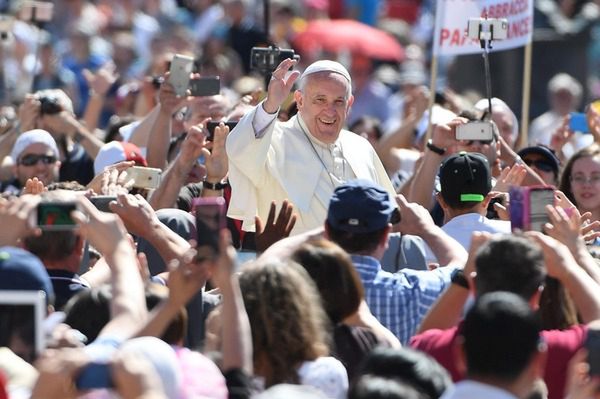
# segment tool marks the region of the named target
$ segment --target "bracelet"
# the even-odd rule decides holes
[[[429,139],[426,144],[426,147],[433,152],[439,155],[444,155],[446,152],[446,150],[447,149],[438,147],[433,144],[432,139]]]
[[[457,269],[452,272],[451,277],[451,283],[457,285],[466,289],[469,289],[469,283],[466,277],[465,277],[463,269]]]
[[[217,191],[222,190],[229,186],[229,184],[227,181],[223,182],[212,183],[205,180],[202,182],[204,188]]]

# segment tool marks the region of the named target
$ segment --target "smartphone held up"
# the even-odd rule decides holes
[[[197,259],[198,261],[215,259],[219,253],[219,236],[222,230],[226,228],[226,203],[224,197],[207,197],[203,198],[195,198],[192,204],[195,215],[196,223]]]

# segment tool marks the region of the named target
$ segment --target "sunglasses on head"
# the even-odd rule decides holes
[[[552,164],[544,160],[539,160],[523,159],[523,162],[528,166],[533,166],[542,171],[547,172],[553,172],[554,168]]]
[[[32,166],[37,164],[40,160],[43,164],[48,165],[55,163],[57,160],[56,156],[48,155],[29,154],[24,156],[20,159],[19,164],[25,166]]]

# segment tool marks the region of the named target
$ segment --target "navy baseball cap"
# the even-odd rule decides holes
[[[538,154],[546,159],[546,162],[543,162],[541,166],[539,163],[535,166],[543,170],[552,171],[557,177],[559,173],[560,161],[554,152],[554,151],[547,147],[542,145],[535,145],[537,146],[532,146],[521,149],[518,154],[522,159],[531,154]]]
[[[12,290],[33,291],[40,290],[45,292],[48,303],[54,303],[54,290],[49,276],[41,261],[34,255],[29,252],[19,248],[13,247],[0,247],[0,290]]]
[[[387,191],[375,183],[367,180],[359,179],[349,181],[335,189],[329,204],[327,219],[328,224],[335,229],[355,233],[366,233],[380,230],[387,226],[391,222],[392,216],[397,207],[396,203],[391,199]]]

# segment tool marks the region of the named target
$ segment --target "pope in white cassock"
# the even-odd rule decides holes
[[[296,207],[297,219],[292,234],[297,234],[323,225],[331,195],[336,187],[351,179],[360,178],[375,181],[394,196],[395,192],[384,168],[375,151],[367,140],[343,128],[353,100],[350,73],[338,62],[322,60],[311,64],[302,75],[297,71],[287,74],[288,70],[295,65],[296,60],[286,59],[273,72],[266,99],[243,117],[227,138],[226,149],[229,160],[229,179],[232,189],[232,197],[227,216],[243,220],[243,230],[255,231],[255,215],[266,221],[273,199],[279,207],[286,198]],[[298,89],[293,93],[299,113],[286,122],[277,121],[278,110],[300,75]]]

